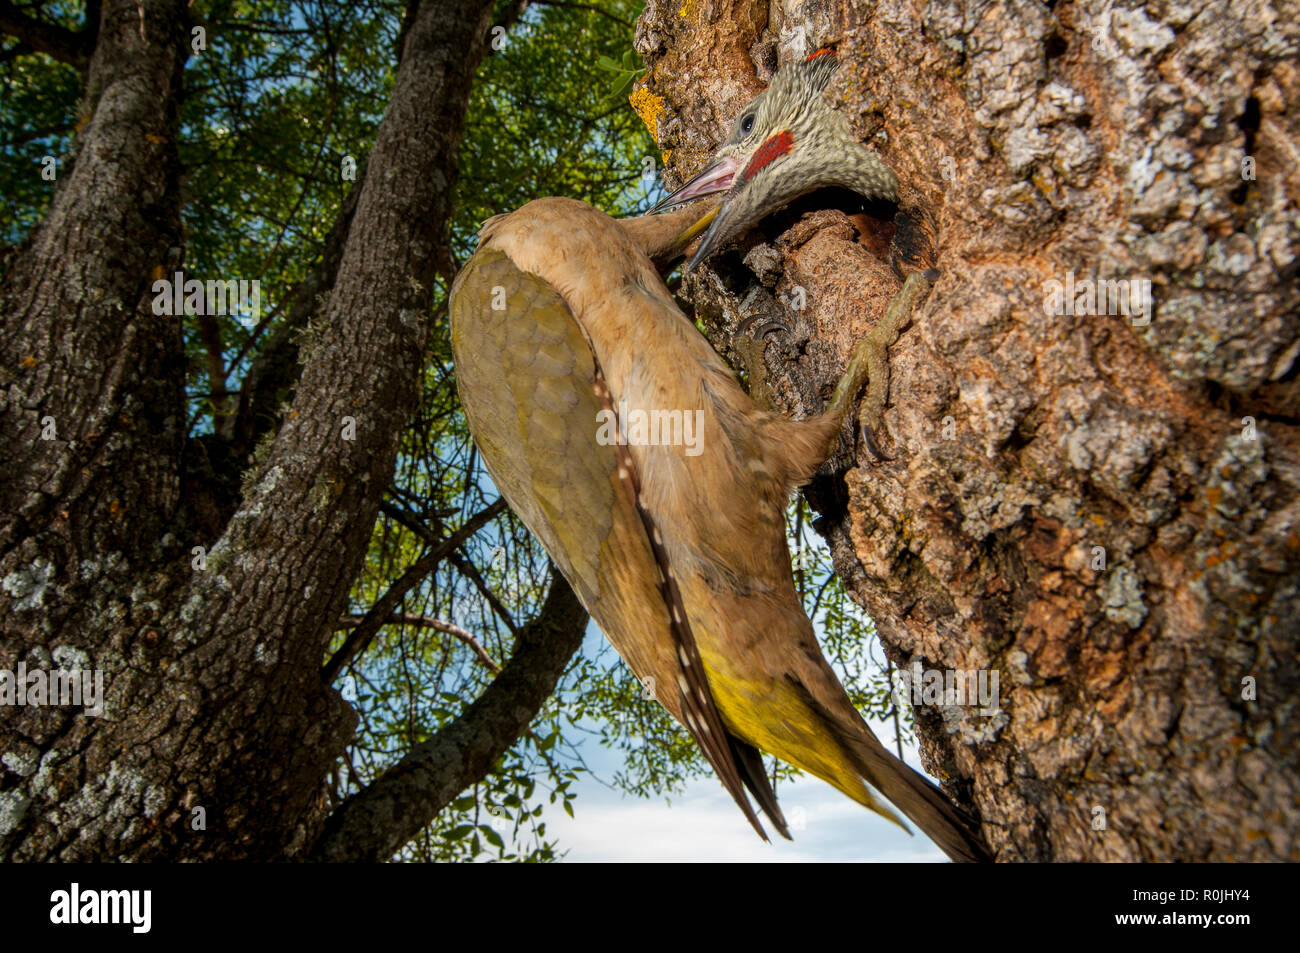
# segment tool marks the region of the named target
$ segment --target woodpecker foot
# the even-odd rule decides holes
[[[855,348],[846,371],[838,384],[828,412],[844,416],[863,386],[868,385],[857,416],[858,428],[866,445],[873,455],[882,460],[894,459],[882,451],[877,440],[889,391],[888,350],[911,320],[914,307],[928,292],[937,273],[931,270],[924,273],[914,273],[907,278],[902,289],[894,296],[881,320]]]

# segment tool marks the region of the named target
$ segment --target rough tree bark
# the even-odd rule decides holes
[[[1300,231],[1300,10],[1296,4],[997,0],[807,0],[650,0],[636,35],[650,73],[632,100],[670,155],[670,180],[695,172],[743,105],[782,63],[832,45],[843,63],[830,92],[858,132],[901,177],[904,207],[931,216],[942,277],[894,348],[884,443],[895,459],[880,462],[847,438],[809,491],[848,591],[875,619],[887,652],[898,666],[999,672],[1000,711],[991,717],[965,706],[920,706],[916,715],[925,763],[978,815],[1000,860],[1300,860],[1297,618],[1300,614],[1300,293],[1295,282]],[[855,342],[877,321],[900,282],[881,258],[890,223],[851,213],[844,196],[821,196],[779,217],[683,285],[724,355],[755,313],[781,319],[791,333],[768,335],[766,394],[779,408],[801,416],[819,410]],[[1046,282],[1073,278],[1151,280],[1152,318],[1045,313]]]
[[[205,506],[201,516],[188,501],[221,497],[209,487],[182,493],[183,483],[204,478],[185,445],[180,322],[151,312],[152,280],[172,273],[181,251],[175,114],[189,38],[182,0],[106,1],[90,63],[75,165],[59,184],[47,219],[9,264],[0,288],[0,402],[5,458],[0,492],[0,668],[94,668],[104,673],[106,697],[101,719],[72,707],[5,708],[0,726],[0,857],[19,860],[277,858],[303,856],[323,830],[325,779],[350,736],[356,718],[320,674],[324,651],[360,568],[404,428],[416,403],[435,272],[448,258],[446,224],[470,85],[487,43],[492,4],[427,0],[410,5],[394,90],[354,205],[348,204],[312,288],[330,295],[304,348],[302,373],[288,412],[245,479],[237,507]],[[485,726],[478,753],[494,760],[517,735]],[[586,623],[569,619],[562,590],[544,624],[562,624],[575,645]],[[512,711],[515,721],[536,712],[533,683]],[[430,801],[400,820],[427,819],[443,805]],[[554,684],[566,658],[533,671]],[[235,442],[252,440],[258,429],[246,415]],[[72,59],[86,33],[60,39]],[[206,830],[191,824],[199,807],[206,813]]]

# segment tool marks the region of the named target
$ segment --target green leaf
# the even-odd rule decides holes
[[[627,96],[634,84],[636,77],[636,73],[625,73],[622,78],[621,81],[614,86],[609,98],[617,99]]]

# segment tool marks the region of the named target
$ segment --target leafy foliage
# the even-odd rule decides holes
[[[56,176],[66,175],[82,89],[81,79],[75,68],[41,55],[19,55],[21,45],[10,40],[0,52],[0,196],[0,245],[15,245],[41,220],[48,208],[53,184],[43,173],[49,167]],[[46,19],[71,28],[78,26],[77,18],[66,12],[50,11]]]
[[[617,100],[627,96],[636,82],[646,71],[641,59],[634,49],[625,50],[621,59],[617,61],[602,55],[595,64],[600,68],[617,74],[608,94],[608,98]]]

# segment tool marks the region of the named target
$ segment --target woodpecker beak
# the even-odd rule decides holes
[[[694,254],[684,268],[684,272],[689,272],[721,245],[721,241],[732,234],[729,223],[736,205],[735,196],[728,196],[714,211],[693,226],[693,231],[709,226]]]
[[[739,161],[731,156],[723,156],[712,162],[680,188],[656,204],[649,212],[654,213],[705,196],[729,190],[739,169]]]
[[[718,206],[715,207],[684,231],[673,243],[674,247],[685,249],[689,244],[712,224],[718,212]]]

